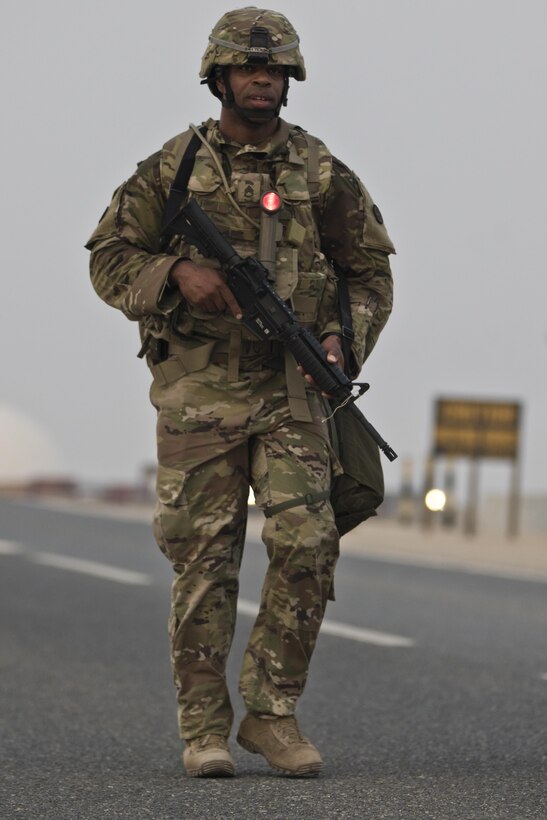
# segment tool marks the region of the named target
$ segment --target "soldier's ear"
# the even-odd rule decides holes
[[[215,84],[222,97],[225,97],[226,93],[226,85],[224,81],[223,74],[221,71],[217,71],[217,75],[215,80]]]

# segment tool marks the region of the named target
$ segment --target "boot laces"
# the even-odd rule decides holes
[[[227,742],[225,737],[214,734],[206,734],[208,735],[201,736],[190,742],[196,745],[197,749],[202,750],[209,746],[216,748],[227,749]]]
[[[289,743],[298,743],[303,741],[303,738],[299,730],[295,717],[287,717],[285,718],[281,718],[279,725],[284,739]]]

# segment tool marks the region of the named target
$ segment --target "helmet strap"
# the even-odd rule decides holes
[[[281,100],[279,107],[278,105],[277,113],[279,116],[279,113],[281,106],[287,106],[288,102],[289,80],[289,76],[286,76],[285,80],[284,89]]]

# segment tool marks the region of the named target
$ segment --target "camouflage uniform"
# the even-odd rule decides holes
[[[175,569],[170,624],[173,668],[178,697],[181,737],[188,739],[208,733],[228,735],[233,717],[224,671],[235,625],[239,571],[245,534],[249,483],[262,510],[297,497],[303,503],[267,518],[262,535],[270,558],[257,618],[245,653],[239,688],[249,711],[257,714],[292,715],[303,687],[331,587],[338,551],[338,537],[329,500],[317,500],[317,495],[328,490],[335,462],[331,454],[319,396],[308,388],[276,344],[256,341],[228,312],[214,316],[191,307],[166,281],[172,266],[185,257],[208,267],[218,267],[216,260],[205,259],[181,237],[172,238],[167,248],[160,247],[160,226],[167,196],[187,140],[186,134],[177,136],[139,166],[135,174],[119,188],[89,242],[92,282],[100,297],[139,323],[153,377],[151,400],[157,411],[158,469],[155,537]],[[261,194],[273,187],[283,199],[275,264],[276,289],[283,298],[290,299],[298,318],[321,339],[340,330],[337,314],[337,281],[327,254],[347,270],[355,332],[350,369],[355,377],[372,349],[392,307],[392,283],[388,256],[393,250],[380,213],[357,178],[315,138],[281,120],[274,136],[265,146],[237,145],[224,137],[213,119],[205,123],[203,143],[196,156],[188,189],[242,256],[258,254]]]

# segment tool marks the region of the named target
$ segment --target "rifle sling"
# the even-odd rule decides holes
[[[346,375],[350,376],[349,370],[350,366],[352,343],[354,338],[353,323],[351,308],[350,297],[346,274],[338,264],[333,259],[333,263],[338,281],[338,313],[342,339],[341,340],[342,351],[344,358],[344,370]]]
[[[179,213],[186,199],[188,184],[194,164],[196,155],[201,143],[200,136],[196,133],[192,133],[180,163],[174,180],[169,189],[169,193],[162,219],[160,241],[162,249],[164,249],[168,241],[170,234],[169,230],[170,226],[175,220]],[[199,130],[203,134],[207,131],[203,125]]]

